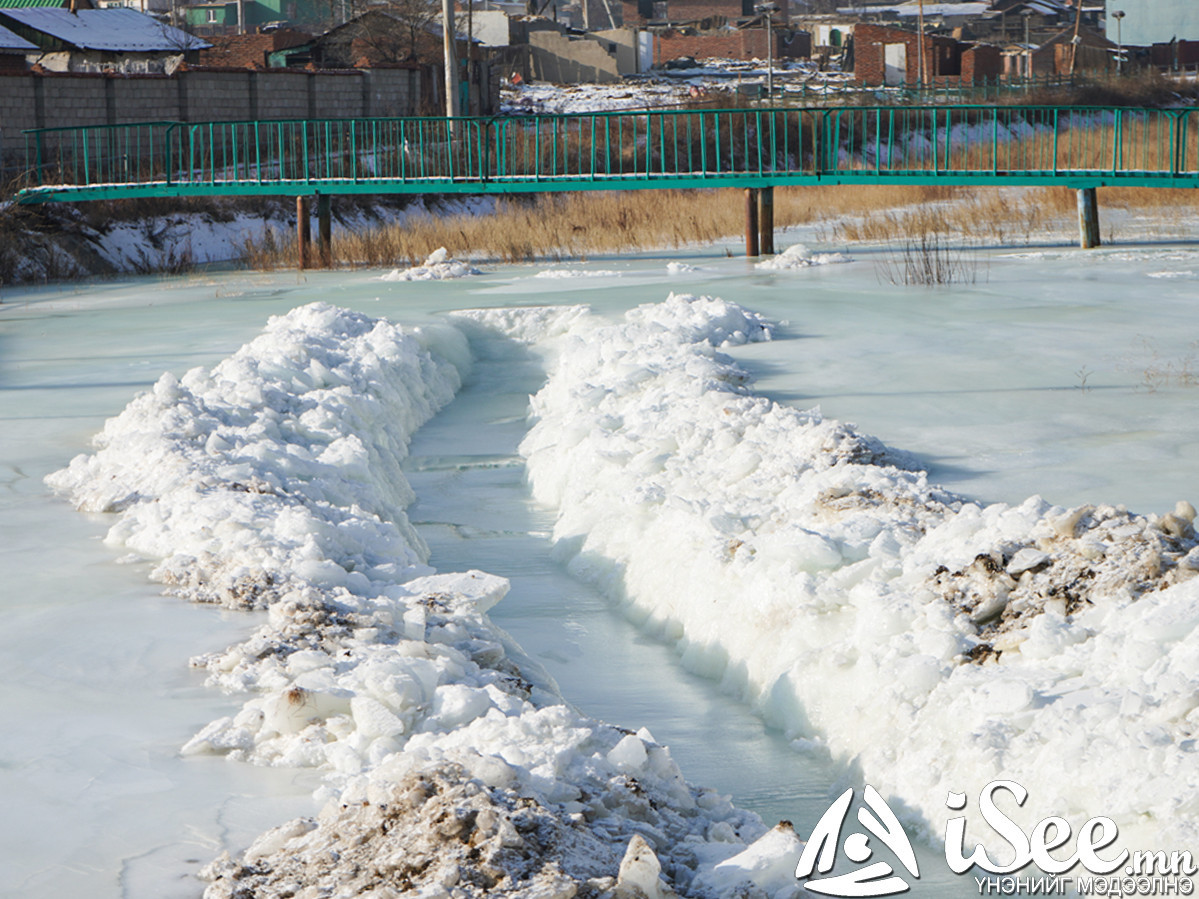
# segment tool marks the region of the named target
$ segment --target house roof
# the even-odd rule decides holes
[[[35,51],[39,49],[36,45],[22,38],[0,25],[0,51],[16,50],[19,51]]]
[[[207,42],[129,8],[91,9],[73,13],[68,9],[41,7],[0,9],[0,16],[80,49],[116,52],[141,52],[194,50],[210,47]]]
[[[291,29],[280,29],[269,32],[253,34],[214,36],[211,42],[213,46],[200,54],[200,64],[241,67],[266,66],[268,54],[297,47],[310,42],[310,35]]]

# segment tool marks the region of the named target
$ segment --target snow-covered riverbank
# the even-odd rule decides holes
[[[108,207],[49,204],[37,209],[0,205],[0,286],[144,273],[176,273],[212,263],[236,263],[244,259],[249,248],[272,239],[282,244],[294,239],[296,224],[294,203],[268,197],[252,203],[217,199],[182,204],[177,211],[134,215],[123,212],[120,218],[105,220],[100,210]],[[485,212],[494,209],[493,198],[465,197],[402,198],[389,202],[339,203],[333,218],[333,233],[360,232],[399,223],[412,216],[447,216]]]

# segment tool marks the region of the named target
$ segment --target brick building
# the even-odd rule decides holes
[[[943,35],[921,35],[915,32],[881,25],[858,24],[853,33],[853,71],[858,82],[874,85],[957,82],[972,82],[976,79],[997,77],[1004,71],[1000,48],[989,45],[965,43]],[[923,45],[923,73],[921,57]]]

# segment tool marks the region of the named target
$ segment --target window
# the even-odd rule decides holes
[[[207,24],[218,24],[218,10],[213,8],[207,9]]]

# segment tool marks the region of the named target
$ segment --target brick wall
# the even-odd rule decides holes
[[[742,0],[667,0],[667,9],[669,22],[686,22],[712,18],[737,19],[744,15]]]
[[[859,24],[854,28],[854,76],[860,82],[866,84],[883,84],[885,80],[885,44],[903,44],[906,48],[906,74],[904,80],[908,85],[920,81],[920,58],[921,36],[916,33],[879,25]],[[943,36],[925,35],[923,39],[924,58],[927,69],[924,80],[928,82],[949,80],[958,81],[961,75],[963,44]]]
[[[993,79],[1001,75],[1003,71],[1002,53],[998,47],[990,45],[976,45],[962,52],[961,73],[961,81],[971,83],[976,79]]]
[[[692,57],[698,59],[708,57],[720,57],[740,59],[767,59],[767,34],[764,28],[749,28],[741,30],[724,30],[708,32],[697,32],[674,30],[655,31],[654,36],[654,65],[660,65],[670,60],[682,57]],[[775,58],[782,58],[783,32],[775,29]]]

